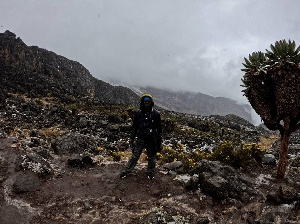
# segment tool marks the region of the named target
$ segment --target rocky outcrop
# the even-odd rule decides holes
[[[26,170],[30,171],[36,174],[41,177],[45,177],[53,174],[53,170],[49,163],[42,157],[34,153],[30,153],[32,154],[25,154],[21,155],[16,159],[15,166],[15,171],[19,171]]]
[[[217,161],[211,161],[203,160],[196,167],[193,172],[199,176],[198,183],[201,189],[206,193],[217,199],[221,200],[229,198],[233,198],[242,201],[249,201],[252,195],[257,195],[253,183],[250,179],[245,178],[245,176],[238,172],[233,168],[229,166],[224,165]]]
[[[55,97],[65,102],[72,102],[84,98],[101,103],[110,103],[135,105],[138,101],[138,96],[128,88],[122,87],[116,87],[97,79],[93,77],[85,67],[78,62],[70,60],[53,52],[34,46],[28,47],[23,41],[10,31],[0,34],[0,71],[1,77],[0,88],[3,92],[7,92],[24,94],[30,97]]]
[[[89,137],[85,135],[73,133],[69,133],[58,138],[53,142],[52,147],[55,153],[57,154],[72,153],[81,154],[88,153],[92,153],[96,154],[98,150],[97,149],[97,145],[96,141]]]

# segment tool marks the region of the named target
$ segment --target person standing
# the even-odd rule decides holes
[[[132,155],[128,162],[126,167],[124,171],[120,174],[120,178],[124,178],[133,170],[137,163],[144,149],[146,149],[148,159],[147,174],[149,179],[154,179],[154,171],[156,164],[156,153],[161,151],[162,137],[162,132],[161,117],[159,112],[153,108],[154,104],[152,95],[148,93],[143,93],[140,98],[140,109],[136,111],[134,116],[133,121],[129,143],[132,148]]]

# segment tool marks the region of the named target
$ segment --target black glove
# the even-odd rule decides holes
[[[163,145],[159,145],[158,147],[157,145],[156,152],[160,153],[161,152],[163,147],[161,146]]]
[[[156,148],[156,152],[159,152],[159,154],[162,150],[162,138],[161,137],[157,137]]]
[[[134,140],[132,139],[130,139],[129,141],[129,145],[132,149],[133,145]]]

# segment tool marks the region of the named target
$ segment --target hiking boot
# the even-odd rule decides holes
[[[153,172],[149,172],[148,174],[147,172],[148,178],[149,179],[151,179],[149,180],[154,179],[154,173]]]
[[[120,174],[120,178],[125,178],[128,174],[128,172],[124,171]]]

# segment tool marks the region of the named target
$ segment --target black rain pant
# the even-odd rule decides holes
[[[147,171],[148,173],[152,172],[153,174],[156,164],[156,153],[155,142],[155,138],[146,139],[142,139],[138,138],[133,146],[132,155],[126,167],[125,171],[129,173],[130,172],[133,170],[137,163],[143,151],[143,149],[146,149],[147,151],[148,163]]]

